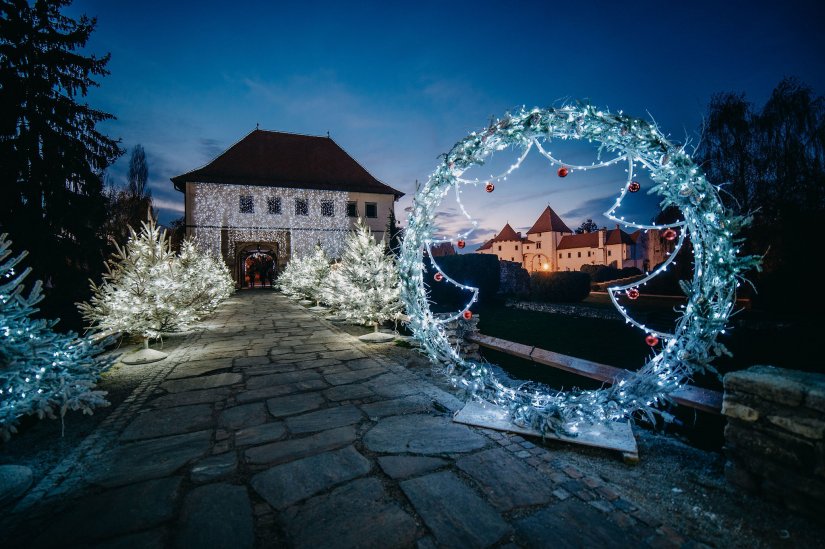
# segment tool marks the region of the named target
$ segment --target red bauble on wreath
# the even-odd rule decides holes
[[[563,178],[567,176],[569,174],[570,170],[563,166],[562,167],[558,169],[557,173],[559,177]]]
[[[434,277],[433,277],[436,282],[440,282],[442,281],[444,277],[443,276],[440,272],[438,272],[434,274]]]
[[[632,193],[638,192],[641,188],[641,186],[637,181],[633,181],[628,184],[628,191]]]
[[[659,339],[656,335],[650,334],[645,338],[645,342],[650,346],[653,347],[659,344]]]
[[[456,244],[457,244],[457,247],[462,249],[464,248],[466,244],[464,240],[458,240]]]
[[[491,193],[494,191],[495,187],[495,186],[492,182],[488,182],[485,186],[485,188],[486,192]]]
[[[629,299],[633,300],[637,299],[640,295],[640,293],[638,289],[634,288],[631,288],[626,291],[626,295],[627,295]]]
[[[473,314],[470,310],[465,310],[462,315],[465,320],[469,320],[472,318]]]
[[[668,241],[672,241],[676,239],[678,235],[676,231],[670,228],[668,228],[662,232],[662,237]]]

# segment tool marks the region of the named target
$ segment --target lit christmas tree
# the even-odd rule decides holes
[[[322,285],[329,275],[330,271],[330,264],[329,259],[321,246],[316,244],[313,253],[301,258],[293,258],[278,278],[278,284],[282,292],[294,299],[302,299],[314,301],[317,307],[322,299],[321,290]]]
[[[138,234],[130,227],[131,236],[125,247],[120,247],[106,263],[107,270],[100,285],[92,283],[93,294],[89,302],[78,305],[83,317],[94,326],[104,331],[123,332],[144,338],[144,349],[125,357],[121,360],[128,364],[139,364],[157,361],[167,357],[166,353],[149,349],[148,344],[150,338],[157,338],[164,332],[179,330],[196,317],[196,313],[191,307],[180,304],[174,298],[187,283],[178,274],[175,257],[165,230],[160,229],[150,217]]]
[[[374,333],[360,338],[366,341],[385,341],[393,339],[391,335],[378,333],[379,325],[388,320],[396,318],[400,313],[402,306],[399,295],[399,279],[395,262],[387,252],[386,244],[383,240],[379,243],[375,242],[368,226],[359,219],[355,229],[347,238],[341,263],[331,273],[322,287],[322,299],[338,312],[338,315],[350,321],[374,326]]]
[[[181,312],[180,323],[184,325],[201,318],[211,312],[234,292],[234,284],[229,271],[224,262],[207,251],[200,250],[194,240],[187,238],[181,243],[181,249],[173,270],[174,275],[178,281],[177,290],[173,298],[177,310]],[[187,319],[181,316],[187,313],[192,314],[191,318]]]
[[[10,259],[10,244],[4,233],[0,238],[0,437],[7,440],[16,430],[16,426],[21,416],[37,414],[40,418],[62,416],[69,410],[80,410],[90,415],[95,407],[109,405],[104,398],[105,392],[93,390],[101,372],[110,366],[111,360],[96,358],[102,349],[89,338],[80,338],[74,333],[60,334],[52,330],[57,320],[32,319],[31,315],[37,312],[35,305],[42,300],[41,283],[37,281],[28,296],[24,298],[22,281],[30,272],[29,268],[18,274],[15,269],[27,252]]]

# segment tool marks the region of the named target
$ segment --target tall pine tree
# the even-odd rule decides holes
[[[102,190],[102,173],[121,153],[118,142],[100,133],[95,125],[113,116],[91,107],[83,101],[90,87],[97,85],[96,77],[106,76],[109,54],[102,57],[80,54],[96,25],[96,20],[83,16],[75,20],[60,13],[71,0],[0,0],[0,148],[0,226],[23,248],[28,250],[35,275],[44,281],[49,298],[44,304],[49,314],[71,315],[74,311],[73,302],[86,296],[86,278],[97,273],[105,244],[100,230],[106,215],[105,200]]]

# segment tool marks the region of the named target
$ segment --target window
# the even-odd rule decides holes
[[[536,249],[541,249],[541,242],[536,242]]]
[[[529,250],[530,249],[529,245],[524,249]]]
[[[572,257],[570,252],[568,252],[568,258],[571,258]]]
[[[578,257],[581,258],[581,252],[578,252]]]
[[[277,197],[270,197],[267,199],[268,213],[272,215],[278,215],[282,213],[281,198]]]
[[[377,211],[377,203],[366,202],[365,205],[365,218],[378,218]]]
[[[612,251],[610,250],[608,250],[608,256],[612,256]]]
[[[240,213],[254,213],[254,203],[252,195],[240,195],[239,208]]]
[[[511,261],[515,262],[513,261],[515,261],[514,257],[511,257]]]
[[[502,246],[500,245],[498,245],[498,251],[501,251],[502,250]]]
[[[518,245],[516,245],[515,248],[516,251],[518,251]]]
[[[333,201],[329,200],[321,200],[321,215],[325,217],[334,217],[334,205]]]
[[[562,257],[562,253],[559,253],[559,259],[563,258]]]
[[[347,202],[346,211],[347,217],[358,217],[357,205],[357,201],[349,201]]]
[[[300,216],[307,216],[309,213],[308,200],[303,198],[295,198],[295,215]]]
[[[587,253],[587,257],[591,257],[591,251],[588,251]]]

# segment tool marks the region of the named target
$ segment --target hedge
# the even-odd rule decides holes
[[[535,272],[531,274],[531,284],[530,297],[532,301],[555,302],[579,302],[583,300],[589,295],[591,280],[587,273],[572,271],[562,271],[560,272]]]
[[[488,302],[494,298],[499,289],[500,277],[500,269],[498,257],[491,254],[460,254],[447,256],[437,257],[436,261],[444,273],[459,283],[479,288],[479,302]],[[430,291],[431,300],[437,305],[462,305],[468,302],[471,295],[468,291],[461,290],[444,281],[436,282],[433,277],[436,272],[429,258],[425,258],[425,264],[426,268],[424,280]]]
[[[626,278],[643,274],[641,270],[635,267],[627,267],[620,269],[612,266],[602,265],[582,265],[581,271],[589,275],[592,282],[602,282],[619,279]]]

